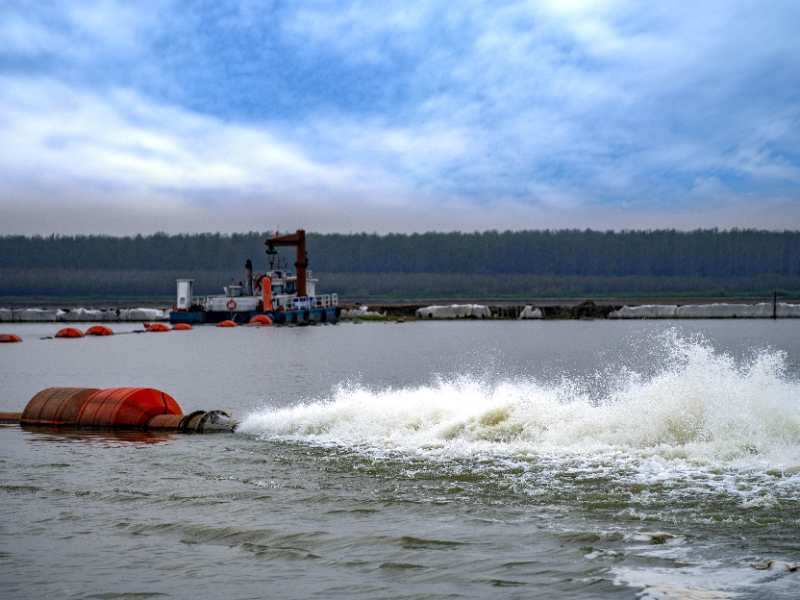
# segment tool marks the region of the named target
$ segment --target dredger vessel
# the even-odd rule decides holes
[[[246,260],[244,279],[237,284],[231,284],[224,287],[224,294],[199,297],[193,295],[194,279],[178,279],[176,304],[170,315],[170,322],[195,324],[210,323],[232,320],[238,323],[248,323],[255,315],[266,315],[276,324],[289,324],[334,323],[339,319],[338,294],[316,294],[316,282],[310,271],[304,230],[298,230],[294,233],[282,235],[276,234],[265,241],[269,269],[264,273],[254,273],[251,259]],[[277,247],[296,247],[295,275],[282,268]]]

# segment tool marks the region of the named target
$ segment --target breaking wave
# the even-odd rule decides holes
[[[777,350],[761,350],[742,362],[716,350],[703,338],[682,338],[673,331],[659,339],[662,355],[654,375],[645,375],[625,369],[608,370],[599,376],[605,389],[598,397],[596,379],[568,379],[549,384],[529,378],[492,382],[469,376],[437,380],[430,384],[405,388],[372,389],[356,385],[340,385],[330,395],[287,408],[266,408],[246,416],[239,430],[262,438],[341,446],[371,453],[399,452],[434,457],[556,455],[571,454],[601,456],[608,452],[636,456],[699,460],[756,462],[765,466],[786,468],[800,465],[800,382],[788,376],[786,354]]]

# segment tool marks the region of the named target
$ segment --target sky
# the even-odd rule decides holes
[[[308,229],[323,232],[583,228],[598,229],[732,227],[800,230],[800,1],[724,0],[643,2],[622,0],[366,1],[141,0],[5,1],[0,4],[0,234],[186,232]]]

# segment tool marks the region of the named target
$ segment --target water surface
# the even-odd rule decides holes
[[[226,330],[211,327],[165,334],[131,334],[80,340],[43,340],[57,325],[5,325],[3,329],[23,335],[23,344],[0,346],[0,381],[4,409],[20,409],[37,390],[50,386],[154,386],[171,393],[185,410],[224,408],[243,420],[240,432],[230,436],[80,435],[0,427],[0,596],[89,598],[158,597],[407,598],[560,597],[733,598],[794,597],[800,573],[791,570],[800,559],[800,321],[746,321],[640,322],[564,321],[556,322],[439,322]]]

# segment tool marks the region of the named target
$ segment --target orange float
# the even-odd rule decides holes
[[[267,326],[272,325],[272,320],[269,316],[265,315],[254,315],[250,320],[250,325]]]
[[[56,338],[81,338],[85,335],[79,329],[72,327],[66,327],[58,331],[55,335]]]
[[[219,322],[216,327],[235,327],[238,325],[232,320],[226,320]]]
[[[85,335],[96,336],[106,336],[113,335],[113,330],[107,326],[101,325],[95,325],[90,327],[86,330]]]
[[[181,408],[173,398],[162,391],[151,388],[110,388],[96,391],[88,397],[82,406],[76,420],[76,424],[80,427],[144,427],[154,416],[167,414],[178,415],[182,414]]]
[[[20,419],[21,424],[26,425],[51,426],[67,426],[76,424],[78,414],[86,401],[91,395],[99,390],[95,388],[47,388],[36,394],[28,403]]]
[[[169,332],[171,329],[169,325],[162,323],[154,323],[147,325],[145,325],[145,329],[149,332]]]
[[[192,329],[192,325],[187,323],[178,323],[173,326],[173,330],[178,331],[185,331],[190,330]]]
[[[0,412],[0,423],[18,423],[23,426],[42,427],[121,429],[144,429],[193,433],[232,432],[237,425],[226,412],[217,410],[208,411],[200,410],[184,415],[178,403],[168,394],[156,389],[127,387],[102,389],[90,388],[46,388],[32,397],[22,413]]]
[[[181,408],[170,395],[152,388],[111,388],[107,389],[85,388],[47,388],[34,396],[28,403],[20,418],[21,425],[46,426],[110,427],[144,427],[155,415],[182,415]]]
[[[23,341],[18,335],[12,334],[0,334],[0,343],[15,343]]]

